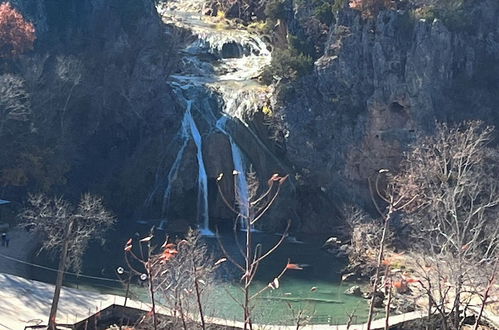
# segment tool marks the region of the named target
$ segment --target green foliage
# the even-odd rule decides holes
[[[330,2],[331,1],[326,1],[322,0],[317,6],[314,10],[314,16],[322,23],[327,25],[331,25],[333,23],[334,19],[333,11],[333,7]]]
[[[264,13],[268,19],[273,20],[281,19],[285,19],[290,11],[292,6],[292,4],[290,0],[269,0],[266,5],[264,12]]]
[[[294,0],[294,5],[302,6],[311,9],[312,13],[312,16],[319,20],[323,24],[329,25],[333,22],[334,18],[333,12],[334,0]]]
[[[295,53],[299,54],[303,54],[307,56],[309,56],[313,58],[315,55],[315,45],[312,40],[298,37],[290,34],[289,36],[288,34],[288,45],[289,43],[291,49],[293,49]]]
[[[332,6],[332,10],[336,12],[340,10],[346,6],[349,1],[350,0],[334,0],[334,4]]]
[[[273,79],[277,78],[293,80],[297,78],[305,75],[311,72],[313,68],[313,60],[311,57],[299,52],[293,48],[288,49],[276,49],[273,53],[271,64],[265,69],[262,75],[262,78],[265,83],[271,83]]]
[[[462,31],[466,30],[471,27],[472,23],[467,11],[462,7],[455,10],[442,10],[436,14],[442,19],[442,20],[446,27],[453,31]]]
[[[456,31],[463,31],[469,29],[472,24],[468,9],[466,7],[464,0],[442,0],[438,1],[429,1],[418,8],[414,10],[414,16],[419,19],[424,19],[431,22],[435,19],[440,19],[449,30]]]
[[[396,3],[389,0],[350,0],[349,4],[350,8],[352,8],[361,11],[364,18],[375,18],[380,11],[388,9],[396,9]]]

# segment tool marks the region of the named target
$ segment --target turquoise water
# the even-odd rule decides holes
[[[349,313],[355,313],[354,323],[364,322],[367,311],[367,304],[361,299],[343,295],[344,287],[326,281],[314,280],[300,280],[289,276],[281,281],[281,287],[277,290],[267,291],[254,301],[253,322],[258,323],[283,324],[295,324],[295,316],[301,311],[311,319],[313,323],[343,324],[347,322]],[[207,310],[212,315],[228,319],[240,320],[241,309],[235,304],[226,291],[230,292],[232,296],[243,298],[239,288],[234,285],[225,284],[224,288],[219,288],[214,295],[217,306],[215,311]],[[255,285],[255,291],[267,284],[258,281]],[[312,286],[318,288],[311,291]]]
[[[356,316],[354,320],[356,324],[365,321],[368,309],[367,302],[362,298],[347,296],[343,293],[349,286],[341,283],[341,270],[346,264],[346,260],[337,258],[321,249],[324,239],[317,237],[300,237],[297,242],[286,242],[260,267],[254,284],[255,292],[269,283],[280,273],[285,266],[288,259],[293,263],[301,265],[304,270],[288,270],[281,279],[279,290],[268,290],[256,299],[253,315],[254,322],[261,323],[284,324],[294,324],[293,312],[296,315],[300,311],[313,318],[314,323],[344,324],[353,311]],[[238,283],[225,283],[221,288],[217,288],[213,300],[217,302],[215,315],[230,319],[240,319],[241,309],[234,303],[229,294],[241,300],[242,296]],[[260,234],[256,236],[257,241],[268,247],[280,237]],[[232,238],[225,238],[224,242],[230,252],[235,250]]]
[[[313,237],[300,237],[299,242],[287,241],[278,250],[261,265],[253,286],[254,292],[267,285],[282,271],[289,259],[292,263],[301,264],[304,270],[288,270],[281,280],[279,289],[266,291],[254,301],[253,321],[257,323],[282,324],[295,324],[294,316],[300,312],[312,318],[312,323],[345,324],[350,314],[355,314],[354,323],[359,323],[365,321],[368,309],[367,301],[361,298],[348,296],[342,294],[349,286],[341,283],[341,269],[345,266],[346,260],[336,258],[321,249],[323,238]],[[107,293],[124,295],[123,286],[117,281],[116,268],[123,265],[123,245],[127,238],[117,240],[116,244],[106,248],[92,246],[85,257],[83,274],[86,274],[114,280],[110,281],[86,279],[73,276],[66,276],[66,285]],[[227,274],[232,274],[231,278],[240,278],[241,275],[226,262],[219,280],[210,292],[206,311],[209,315],[232,320],[241,320],[242,311],[231,296],[241,301],[242,293],[238,280],[229,280]],[[54,282],[56,273],[33,268],[31,278],[47,282]],[[222,235],[221,240],[229,253],[237,257],[238,251],[232,234]],[[280,237],[261,233],[255,235],[255,240],[265,247],[271,246]],[[132,297],[148,302],[145,288],[135,285],[131,289]],[[206,239],[214,253],[220,253],[218,239]],[[54,263],[49,261],[46,257],[40,256],[36,262],[54,267]],[[244,233],[240,233],[240,239],[244,240]],[[110,237],[118,237],[117,232]]]

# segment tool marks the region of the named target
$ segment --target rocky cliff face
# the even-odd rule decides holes
[[[368,203],[367,178],[380,168],[396,168],[403,151],[418,132],[431,132],[435,120],[458,121],[469,119],[480,119],[492,124],[498,124],[499,82],[496,77],[499,72],[499,2],[492,0],[478,2],[470,2],[466,9],[466,23],[460,26],[447,26],[440,20],[426,20],[415,17],[407,10],[383,11],[373,18],[364,19],[360,12],[347,8],[340,10],[330,31],[324,54],[315,64],[315,73],[290,86],[282,85],[276,100],[284,125],[283,133],[287,150],[286,156],[295,166],[301,189],[313,192],[307,195],[306,200],[323,200],[320,206],[300,208],[303,216],[318,209],[329,210],[327,218],[318,215],[316,224],[310,224],[315,230],[330,219],[334,213],[334,205],[351,201]]]
[[[26,191],[41,190],[77,197],[83,190],[102,194],[118,214],[159,218],[165,215],[165,196],[169,196],[169,214],[182,225],[195,224],[199,216],[200,156],[193,127],[186,138],[181,132],[188,102],[192,104],[190,123],[194,122],[202,140],[202,156],[211,224],[232,218],[217,193],[215,179],[221,171],[230,177],[237,164],[235,156],[242,155],[247,168],[252,167],[263,181],[275,172],[292,175],[289,184],[270,216],[270,227],[278,228],[289,219],[293,219],[293,229],[305,232],[326,232],[339,223],[341,204],[355,202],[370,207],[367,178],[380,168],[396,168],[403,151],[418,133],[431,132],[435,120],[458,121],[466,119],[481,119],[493,124],[498,123],[499,80],[499,3],[494,0],[472,1],[466,11],[466,20],[451,26],[440,20],[417,18],[410,9],[383,11],[373,18],[363,18],[360,12],[347,8],[339,11],[328,30],[323,22],[310,21],[306,6],[291,15],[285,29],[310,44],[315,53],[324,53],[315,63],[314,73],[293,82],[280,82],[271,104],[272,120],[260,110],[268,105],[268,92],[250,80],[256,76],[267,47],[251,45],[256,39],[243,33],[226,36],[215,25],[204,31],[166,27],[150,1],[58,0],[29,1],[17,0],[13,3],[36,25],[38,39],[34,52],[1,64],[2,74],[10,74],[21,80],[31,98],[31,114],[26,122],[13,124],[0,139],[6,147],[0,160],[1,180],[5,194],[21,198]],[[255,64],[235,55],[256,48]],[[234,184],[229,180],[223,187],[232,196]],[[201,30],[208,27],[197,18]],[[181,64],[177,52],[183,48]],[[223,122],[223,111],[231,119]],[[207,81],[219,83],[209,87]]]

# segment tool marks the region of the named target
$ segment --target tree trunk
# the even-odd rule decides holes
[[[196,293],[197,302],[200,315],[200,316],[202,327],[203,330],[206,330],[206,326],[204,316],[203,308],[201,300],[201,295],[198,280],[197,282],[197,277],[195,274],[195,280],[194,282]],[[194,270],[195,272],[197,271],[195,270]]]
[[[392,288],[391,277],[389,281],[388,295],[388,299],[387,301],[385,313],[386,313],[385,320],[385,325],[384,330],[389,330],[390,328],[389,320],[390,316],[390,311],[392,296]]]
[[[389,223],[393,212],[393,205],[390,203],[388,212],[385,218],[382,236],[380,243],[380,249],[378,254],[377,263],[374,281],[372,288],[372,293],[369,310],[367,325],[367,330],[370,330],[374,312],[374,302],[376,297],[377,291],[377,287],[379,282],[380,274],[380,269],[383,261],[384,255],[385,241]]]
[[[474,330],[478,330],[479,328],[480,321],[483,315],[484,310],[488,299],[489,298],[490,290],[492,287],[494,283],[494,281],[496,277],[496,273],[498,264],[498,260],[496,259],[492,273],[492,274],[488,281],[486,289],[484,293],[482,303],[480,307],[479,313],[476,319],[474,327]]]
[[[51,307],[49,318],[49,322],[48,326],[50,330],[56,330],[56,319],[58,304],[63,283],[64,275],[67,259],[69,243],[69,237],[72,230],[73,223],[72,219],[66,226],[64,234],[64,245],[62,250],[58,268],[58,272],[56,281],[54,294]]]
[[[182,299],[180,295],[179,297],[179,311],[181,316],[181,320],[183,325],[183,329],[186,330],[188,330],[187,326],[183,309]]]
[[[153,318],[154,330],[157,330],[158,325],[156,313],[155,302],[154,289],[152,275],[152,270],[150,264],[150,252],[148,252],[148,259],[147,266],[149,283],[149,287],[150,295],[152,306],[152,314]],[[148,251],[150,251],[150,247],[148,247]]]
[[[251,276],[253,264],[252,255],[252,242],[251,221],[251,217],[248,217],[247,221],[246,236],[246,265],[245,269],[246,273],[245,275],[244,294],[244,330],[252,329],[251,323],[250,312],[250,292]]]

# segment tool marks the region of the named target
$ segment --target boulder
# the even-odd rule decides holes
[[[382,298],[379,296],[375,296],[374,301],[373,299],[373,304],[375,308],[382,308],[384,307],[383,298]]]
[[[360,287],[361,286],[355,285],[351,287],[344,292],[345,295],[349,295],[361,297],[362,295],[362,291]]]

